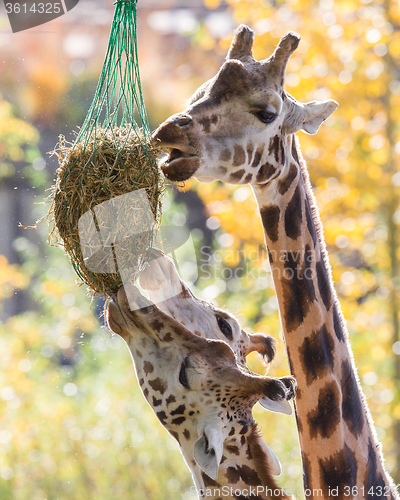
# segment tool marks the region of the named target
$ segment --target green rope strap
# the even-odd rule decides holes
[[[117,125],[138,127],[134,115],[140,119],[140,125],[146,138],[150,138],[150,131],[141,89],[137,50],[137,21],[136,0],[117,0],[116,7],[111,29],[108,46],[97,88],[91,105],[76,141],[79,141],[91,131],[101,125],[103,129],[112,128]]]
[[[122,235],[131,242],[130,247],[125,243],[125,257],[118,260],[115,247],[109,248],[108,258],[112,249],[115,272],[110,271],[113,267],[100,252],[101,262],[108,262],[103,271],[95,272],[84,259],[83,244],[78,231],[78,222],[89,209],[92,213],[92,218],[98,232],[101,226],[97,219],[99,213],[96,207],[111,199],[138,189],[145,189],[155,219],[158,224],[161,217],[161,197],[163,182],[156,165],[156,152],[150,141],[150,129],[141,89],[137,49],[137,23],[136,0],[117,0],[106,54],[94,97],[83,124],[72,147],[67,149],[60,141],[58,180],[53,193],[53,217],[67,253],[78,276],[94,290],[106,293],[115,290],[120,286],[123,267],[132,267],[132,260],[127,255],[139,256],[136,275],[144,268],[150,256],[157,223],[151,231],[145,231],[148,226],[145,215],[136,221],[134,235],[130,232],[132,228],[126,221],[128,207],[121,205],[121,211],[114,222]],[[136,236],[142,227],[142,236]],[[110,232],[116,228],[110,227]]]

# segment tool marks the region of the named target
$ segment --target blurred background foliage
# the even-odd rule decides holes
[[[113,8],[107,0],[83,0],[67,15],[44,26],[12,35],[2,3],[0,7],[0,212],[0,330],[0,498],[5,500],[84,499],[190,499],[191,477],[175,443],[156,420],[138,388],[130,355],[124,343],[103,328],[101,300],[92,301],[76,283],[73,271],[62,251],[47,246],[47,229],[44,223],[36,231],[19,228],[17,223],[32,224],[48,211],[42,203],[55,175],[56,159],[45,154],[53,149],[59,133],[68,135],[82,123],[95,88],[106,46]],[[388,0],[283,0],[214,0],[138,0],[139,56],[145,101],[152,127],[185,107],[185,101],[202,82],[214,75],[223,61],[235,26],[243,21],[256,31],[255,58],[268,57],[281,36],[291,29],[302,34],[302,42],[287,66],[286,90],[300,101],[335,99],[341,106],[314,137],[300,134],[301,147],[309,169],[322,218],[336,286],[348,326],[361,381],[381,440],[389,471],[400,483],[400,342],[399,335],[400,265],[399,232],[400,156],[400,3]],[[256,206],[250,187],[191,182],[170,189],[164,204],[164,223],[190,227],[197,248],[199,276],[192,289],[200,296],[234,312],[249,331],[262,331],[280,338],[278,356],[269,373],[280,376],[288,372],[274,292]],[[282,461],[283,471],[279,484],[294,490],[301,488],[301,466],[294,419],[269,413],[256,406],[254,412],[265,439]],[[253,369],[263,374],[264,369],[256,355],[249,360]]]

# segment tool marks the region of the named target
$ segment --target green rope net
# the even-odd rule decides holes
[[[124,283],[134,281],[149,259],[156,231],[161,218],[161,197],[163,190],[163,177],[156,164],[157,151],[151,143],[149,126],[141,89],[137,50],[136,25],[136,0],[117,0],[107,51],[95,95],[84,122],[73,144],[68,146],[62,135],[56,152],[59,163],[56,182],[52,189],[50,215],[50,241],[64,247],[79,278],[94,291],[109,294],[114,292]]]

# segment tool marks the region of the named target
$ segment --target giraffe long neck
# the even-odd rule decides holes
[[[331,498],[337,491],[340,498],[380,498],[379,491],[385,492],[389,498],[399,498],[395,492],[392,481],[386,472],[370,414],[360,386],[346,329],[333,283],[321,225],[305,164],[293,136],[287,145],[285,169],[283,176],[262,188],[253,187],[260,211],[279,307],[291,372],[297,380],[296,414],[302,455],[305,487],[309,498],[321,498],[321,489],[325,498]]]
[[[256,424],[246,436],[239,434],[233,436],[225,444],[217,480],[213,480],[200,470],[193,457],[192,444],[188,443],[181,446],[181,451],[191,471],[196,487],[197,494],[202,498],[236,500],[251,500],[255,498],[259,500],[289,500],[284,487],[278,486],[270,472],[269,460],[265,452],[264,445],[258,433]]]

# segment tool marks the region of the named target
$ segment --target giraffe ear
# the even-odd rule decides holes
[[[276,352],[277,341],[270,335],[262,333],[248,333],[249,343],[245,351],[245,357],[251,352],[257,352],[262,355],[265,362],[270,363],[274,359]]]
[[[303,109],[305,110],[305,114],[303,122],[300,128],[305,132],[309,134],[314,135],[318,130],[323,121],[324,121],[335,111],[338,106],[337,102],[333,100],[326,100],[328,101],[316,102],[310,102],[303,105]]]
[[[270,467],[270,471],[272,475],[276,476],[280,476],[282,471],[281,464],[279,460],[275,454],[269,446],[260,438],[259,442],[265,453],[268,458],[268,462]]]
[[[337,102],[333,100],[322,101],[320,102],[315,101],[303,104],[297,101],[286,92],[287,100],[290,103],[291,109],[284,120],[283,127],[286,134],[292,134],[297,132],[300,130],[312,135],[316,133],[323,121],[324,121],[335,111],[338,106]]]
[[[219,466],[222,458],[224,438],[222,431],[222,426],[220,421],[214,422],[208,425],[204,428],[203,434],[196,442],[194,446],[194,458],[199,466],[211,479],[216,480],[218,475]]]

